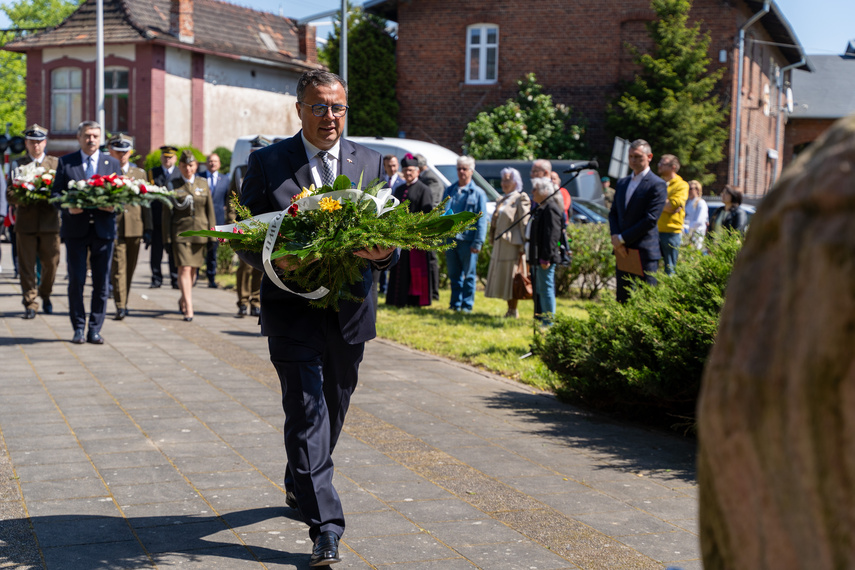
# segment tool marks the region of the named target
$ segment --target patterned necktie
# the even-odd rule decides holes
[[[89,156],[86,161],[85,172],[84,171],[85,176],[87,179],[91,178],[91,177],[93,173],[92,162],[92,158],[93,157]]]
[[[332,164],[328,152],[324,151],[319,151],[318,156],[320,157],[323,164],[322,181],[322,185],[327,185],[332,186],[335,180],[335,175],[333,171]]]

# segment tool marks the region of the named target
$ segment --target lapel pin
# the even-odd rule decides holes
[[[353,163],[353,161],[352,160],[348,158],[349,159],[346,159],[348,163]]]

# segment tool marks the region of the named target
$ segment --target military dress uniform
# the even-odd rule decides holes
[[[250,314],[257,317],[260,313],[260,294],[262,277],[263,273],[240,259],[238,268],[236,272],[236,284],[238,313],[236,317],[244,317],[247,313],[247,306],[250,305]],[[247,169],[247,165],[241,165],[236,168],[231,176],[229,194],[230,198],[233,193],[239,197],[241,185]],[[236,219],[236,213],[229,200],[226,210],[226,218],[229,223],[234,223]]]
[[[180,237],[180,233],[192,230],[207,230],[216,225],[213,201],[205,178],[197,175],[191,184],[181,179],[183,185],[175,187],[175,195],[172,199],[174,208],[163,207],[162,213],[163,241],[171,247],[176,266],[185,266],[200,268],[205,262],[208,238],[204,237]]]
[[[116,320],[121,320],[128,314],[127,303],[133,275],[137,264],[141,242],[144,235],[151,232],[153,228],[151,208],[137,205],[125,206],[124,211],[117,214],[117,237],[112,258],[111,280],[116,308]],[[146,177],[145,170],[135,166],[130,166],[125,174],[128,177],[144,181]]]
[[[160,226],[163,215],[163,203],[156,201],[151,204],[152,221],[154,225],[151,247],[150,266],[152,274],[151,283],[151,288],[160,288],[163,280],[162,269],[162,258],[166,249],[170,282],[173,289],[177,288],[177,270],[172,255],[172,249],[166,246],[160,237],[164,234],[164,229]],[[154,184],[172,190],[183,183],[177,166],[173,167],[172,173],[167,173],[161,165],[152,169],[149,174],[149,181]],[[162,156],[177,156],[177,148],[170,146],[164,146],[159,148]]]
[[[24,318],[34,318],[38,309],[37,296],[42,298],[44,313],[52,314],[52,305],[50,298],[60,258],[60,211],[53,205],[43,201],[32,205],[17,204],[10,187],[7,191],[7,197],[10,203],[16,206],[16,218],[15,231],[17,240],[16,251],[18,258],[18,270],[23,297],[25,312]],[[25,137],[32,140],[46,140],[48,130],[36,125],[32,125],[25,131]],[[57,170],[58,158],[45,155],[40,165],[47,170]],[[12,164],[13,179],[16,169],[34,162],[33,157],[27,155]],[[36,267],[37,258],[42,262],[41,279],[37,286]]]

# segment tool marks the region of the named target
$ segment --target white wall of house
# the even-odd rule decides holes
[[[166,144],[181,146],[191,144],[192,95],[191,84],[191,52],[170,47],[166,47],[164,91],[164,140]]]
[[[65,57],[85,62],[91,62],[96,60],[96,50],[95,46],[79,46],[80,47],[45,48],[42,53],[42,62],[47,63]],[[136,60],[135,44],[106,44],[104,48],[105,53],[105,57],[114,56],[132,61]]]
[[[279,133],[286,135],[295,134],[301,127],[295,109],[296,97],[296,85],[300,74],[259,64],[206,55],[205,60],[204,112],[205,122],[204,137],[205,145],[204,152],[209,152],[220,145],[231,149],[239,136],[263,133]]]

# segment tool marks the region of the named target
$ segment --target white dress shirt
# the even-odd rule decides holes
[[[316,188],[320,188],[323,184],[322,180],[323,162],[317,155],[322,149],[317,148],[308,141],[301,132],[301,135],[311,170],[311,176]],[[334,175],[337,177],[340,171],[339,167],[340,149],[340,139],[333,147],[326,151],[331,164]]]
[[[91,156],[85,154],[81,149],[82,162],[84,170],[84,174],[86,173],[87,165],[87,160],[91,159],[91,168],[92,170],[90,176],[97,174],[98,168],[98,164],[100,156],[100,150],[96,149]]]
[[[627,187],[625,205],[628,206],[632,196],[640,183],[645,176],[650,172],[649,165],[640,173],[632,177]]]

